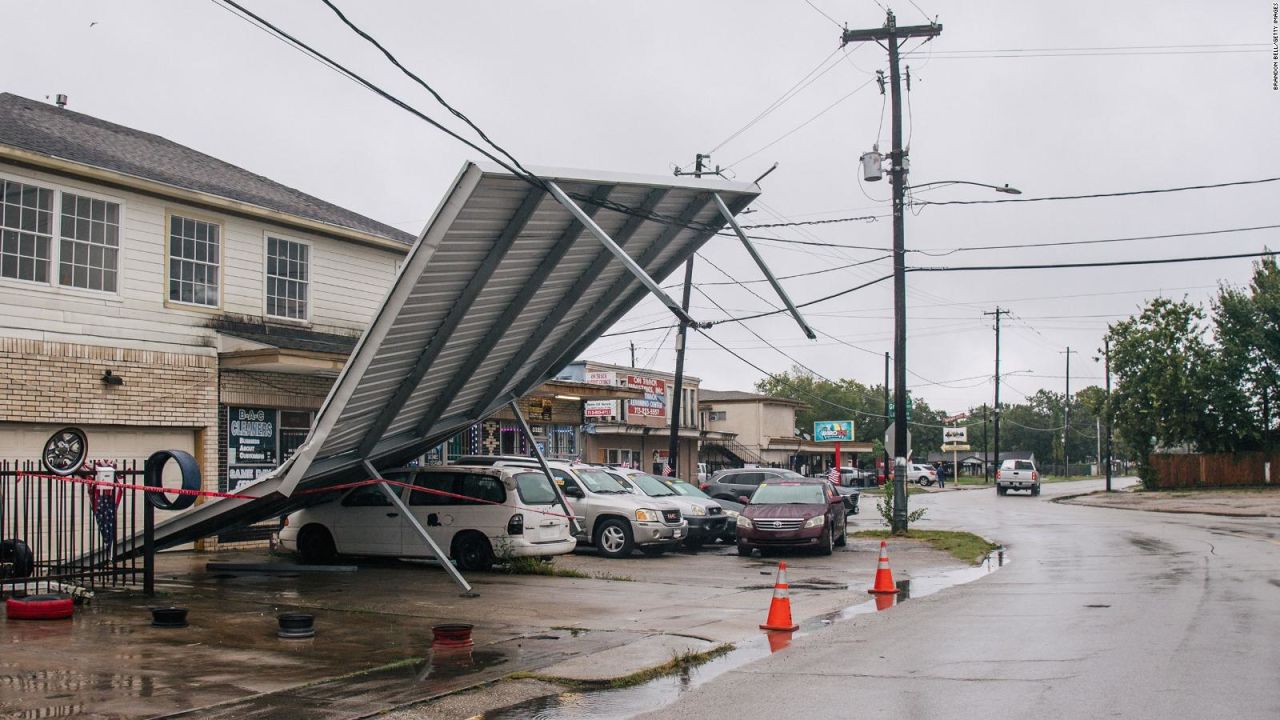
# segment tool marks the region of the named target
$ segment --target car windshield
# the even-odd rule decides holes
[[[826,500],[822,488],[819,484],[809,483],[805,484],[762,484],[751,497],[751,504],[825,504]]]
[[[557,501],[556,494],[549,480],[544,474],[529,472],[516,475],[517,492],[522,502],[527,505],[551,505]]]
[[[777,478],[784,480],[803,480],[806,478],[798,473],[788,470],[777,471]]]
[[[584,468],[580,468],[575,471],[588,490],[597,493],[607,494],[616,493],[626,493],[627,491],[613,476],[603,470]]]
[[[694,485],[681,481],[665,481],[665,484],[673,490],[677,494],[684,496],[705,499],[711,499],[710,496]]]
[[[641,490],[645,494],[651,497],[663,497],[676,495],[676,493],[670,488],[658,477],[645,473],[636,473],[629,476],[629,480]]]

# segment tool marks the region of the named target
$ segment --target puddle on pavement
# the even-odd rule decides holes
[[[989,556],[978,566],[915,577],[897,582],[898,595],[881,595],[862,603],[805,621],[796,632],[767,632],[736,644],[734,650],[698,667],[685,669],[676,675],[664,677],[629,688],[564,692],[483,714],[484,720],[566,720],[627,718],[664,707],[676,701],[681,695],[727,672],[786,648],[795,637],[801,637],[859,615],[885,610],[899,603],[933,594],[943,589],[971,582],[994,572],[1010,561],[1007,554],[1002,550]]]

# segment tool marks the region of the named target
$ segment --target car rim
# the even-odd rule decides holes
[[[620,551],[624,545],[625,539],[621,530],[615,526],[611,526],[604,529],[602,536],[601,544],[606,551],[612,553]]]

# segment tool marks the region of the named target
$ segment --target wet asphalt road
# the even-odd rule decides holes
[[[1021,494],[998,498],[991,490],[912,496],[913,506],[931,508],[921,527],[969,529],[1006,544],[1011,563],[984,579],[796,639],[788,650],[733,670],[685,694],[674,704],[643,717],[940,718],[986,720],[1001,717],[1074,718],[1280,718],[1280,528],[1274,518],[1234,518],[1125,511],[1051,503],[1052,497],[1100,489],[1099,481],[1045,485],[1038,499]]]

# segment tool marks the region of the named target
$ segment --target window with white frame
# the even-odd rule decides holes
[[[220,226],[214,223],[171,214],[169,226],[169,301],[212,307],[219,306],[220,234]]]
[[[48,283],[53,225],[53,190],[11,180],[0,180],[2,206],[0,206],[0,277],[44,283]]]
[[[61,205],[59,263],[59,285],[116,293],[117,284],[119,241],[119,205],[113,202],[63,192]]]
[[[309,272],[309,246],[303,243],[268,236],[266,259],[266,311],[268,316],[300,320],[306,320],[308,311]]]

